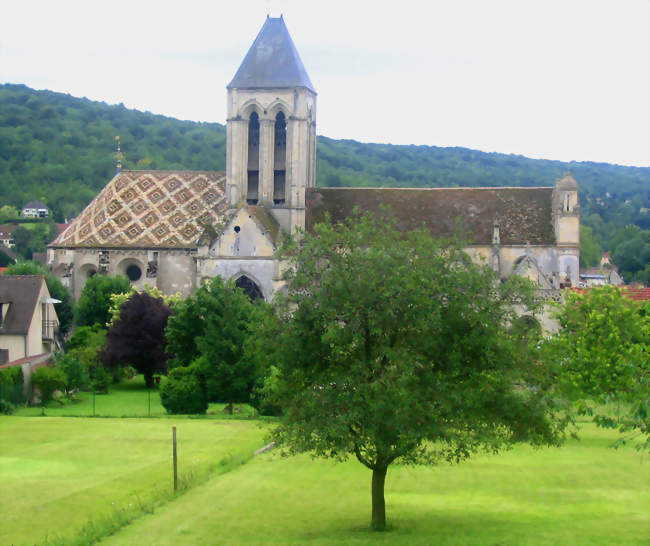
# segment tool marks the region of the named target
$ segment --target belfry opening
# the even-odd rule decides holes
[[[276,205],[285,203],[286,169],[286,119],[284,113],[280,111],[277,115],[275,120],[274,135],[274,174],[273,197],[273,201]]]
[[[259,194],[259,171],[260,131],[260,124],[257,112],[253,112],[250,116],[249,120],[248,135],[248,156],[247,179],[247,203],[253,205],[258,204]]]

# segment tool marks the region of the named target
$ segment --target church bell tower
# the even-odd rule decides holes
[[[231,210],[245,205],[267,208],[285,230],[292,231],[297,227],[304,228],[305,210],[305,189],[315,186],[316,127],[316,93],[282,18],[268,17],[227,89],[227,203]]]

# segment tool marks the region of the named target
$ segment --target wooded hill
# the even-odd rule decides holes
[[[37,91],[22,85],[0,84],[0,205],[22,206],[28,200],[42,200],[51,208],[57,221],[76,216],[115,173],[115,136],[120,134],[125,169],[174,169],[225,170],[225,128],[222,124],[185,121],[128,109],[122,105],[109,105],[50,91]],[[550,186],[569,169],[580,185],[583,224],[591,228],[596,246],[611,250],[614,233],[630,223],[646,230],[650,228],[650,215],[644,209],[650,208],[650,169],[589,162],[566,162],[530,159],[523,156],[481,152],[465,148],[361,143],[350,140],[336,140],[318,136],[317,185],[323,186],[443,187],[454,186]]]

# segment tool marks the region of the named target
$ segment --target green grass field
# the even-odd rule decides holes
[[[341,464],[302,457],[284,458],[274,451],[252,459],[252,452],[263,444],[266,429],[254,418],[220,420],[222,405],[210,406],[214,414],[201,419],[165,415],[156,391],[151,392],[151,415],[158,418],[69,418],[92,413],[92,394],[80,394],[80,401],[62,406],[54,402],[46,410],[47,417],[38,417],[41,408],[21,408],[14,417],[0,417],[0,545],[47,544],[87,544],[99,536],[108,544],[334,544],[551,545],[650,545],[650,459],[632,448],[610,449],[617,435],[584,423],[580,441],[570,441],[564,448],[535,450],[522,446],[498,456],[480,456],[456,466],[420,467],[390,467],[386,485],[387,513],[390,531],[378,534],[370,531],[370,472],[354,460]],[[96,397],[96,414],[105,416],[148,415],[148,394],[140,379],[114,387],[109,395]],[[171,426],[178,426],[180,478],[186,490],[181,496],[172,495]]]
[[[237,421],[201,420],[184,418],[156,419],[115,419],[0,417],[0,545],[37,544],[48,538],[62,537],[61,543],[68,544],[72,535],[90,519],[111,518],[111,514],[119,511],[119,519],[136,515],[161,499],[167,498],[172,490],[172,424],[177,426],[180,476],[183,482],[199,481],[202,475],[228,469],[232,462],[247,460],[263,443],[264,431],[256,421],[241,420]]]
[[[101,543],[116,545],[149,544],[163,545],[218,544],[246,545],[293,544],[335,545],[347,544],[440,545],[650,545],[650,462],[633,449],[613,450],[608,447],[615,436],[587,424],[582,440],[559,449],[534,450],[524,447],[496,456],[482,456],[456,466],[418,467],[396,467],[389,469],[386,488],[387,514],[391,530],[382,534],[370,531],[370,472],[355,461],[339,464],[303,456],[287,459],[271,453],[260,456],[245,466],[214,479],[139,520]]]
[[[169,417],[160,401],[159,391],[152,389],[149,393],[145,386],[143,377],[139,375],[133,380],[124,381],[117,385],[111,385],[108,395],[98,394],[93,397],[93,392],[81,392],[75,395],[75,400],[64,399],[50,402],[45,409],[45,415],[50,416],[60,416],[89,417],[93,416],[108,417]],[[254,416],[254,410],[246,405],[239,406],[240,413],[230,416],[223,413],[224,404],[214,404],[209,405],[207,417],[215,416],[219,418],[238,418]],[[14,415],[18,416],[40,416],[43,410],[40,406],[16,408]]]

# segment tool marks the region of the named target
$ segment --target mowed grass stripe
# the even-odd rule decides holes
[[[650,545],[650,465],[633,449],[612,450],[609,446],[617,435],[585,424],[582,442],[571,441],[564,448],[535,450],[523,446],[499,456],[482,456],[459,465],[430,467],[394,467],[389,470],[386,489],[389,532],[376,534],[370,531],[370,472],[355,461],[339,464],[306,457],[281,458],[278,454],[267,454],[230,473],[214,479],[126,527],[101,543],[113,545],[148,544],[152,545],[215,544],[225,545],[282,544],[501,545]]]
[[[255,421],[233,421],[199,420],[180,418],[166,420],[134,419],[92,419],[0,417],[0,483],[2,487],[0,498],[0,513],[2,517],[0,528],[0,544],[33,544],[41,542],[47,536],[70,536],[90,519],[101,517],[118,508],[128,507],[158,489],[165,491],[172,488],[171,427],[177,425],[179,448],[179,472],[181,477],[202,472],[232,457],[247,457],[263,444],[264,430]]]

